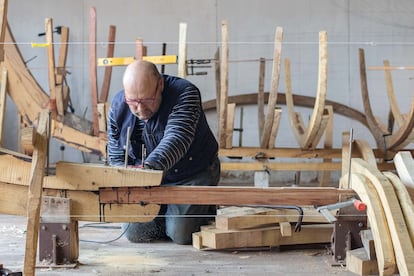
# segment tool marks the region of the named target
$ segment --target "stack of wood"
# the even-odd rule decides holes
[[[276,247],[284,245],[296,245],[313,244],[330,243],[333,230],[333,225],[327,223],[327,220],[311,206],[302,206],[303,213],[302,224],[299,231],[297,224],[299,216],[298,211],[293,209],[279,209],[255,207],[238,207],[232,206],[219,209],[214,224],[201,227],[201,231],[193,234],[193,247],[200,249],[221,249],[244,248],[267,247]]]

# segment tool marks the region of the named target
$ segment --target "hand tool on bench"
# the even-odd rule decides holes
[[[358,199],[352,198],[352,199],[345,201],[327,205],[323,206],[317,207],[317,211],[323,215],[330,223],[334,222],[338,219],[333,215],[332,216],[331,210],[334,210],[351,206],[354,206],[356,210],[361,211],[361,212],[366,210],[366,205]]]

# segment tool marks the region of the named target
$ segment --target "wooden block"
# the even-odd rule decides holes
[[[355,273],[359,275],[379,275],[378,264],[376,260],[369,260],[368,256],[367,256],[365,251],[364,248],[359,248],[353,250],[347,251],[346,260],[346,266],[349,271]]]
[[[361,230],[360,233],[362,243],[368,259],[371,260],[376,260],[376,256],[374,240],[372,233],[373,232],[369,229],[365,230]]]
[[[279,224],[282,237],[288,237],[292,236],[292,228],[290,223],[288,222],[280,222]]]
[[[202,239],[201,232],[196,232],[192,233],[192,243],[193,247],[197,249],[201,249],[203,248],[202,243]]]
[[[269,187],[269,173],[265,171],[256,171],[254,174],[254,186],[257,187]]]

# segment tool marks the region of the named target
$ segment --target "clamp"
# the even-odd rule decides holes
[[[347,207],[352,206],[354,206],[356,210],[361,211],[361,212],[366,210],[366,204],[365,204],[359,200],[354,198],[351,199],[347,201],[341,202],[340,202],[333,204],[318,207],[317,210],[320,213],[331,223],[337,221],[337,219],[335,216],[334,217],[330,211],[333,210]]]

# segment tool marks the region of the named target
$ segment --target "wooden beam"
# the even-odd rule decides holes
[[[100,203],[123,203],[123,204],[136,203],[174,204],[227,205],[285,205],[324,205],[338,202],[341,194],[353,195],[354,194],[351,190],[347,190],[332,188],[307,188],[297,187],[293,188],[283,187],[258,188],[254,187],[231,187],[209,186],[158,186],[153,187],[122,187],[115,189],[108,188],[100,189]],[[231,196],[237,194],[237,197]]]
[[[159,186],[161,183],[163,173],[161,171],[119,167],[107,166],[100,164],[85,164],[66,162],[58,162],[56,165],[56,178],[67,183],[76,190],[88,190],[90,191],[105,187],[138,186]]]
[[[282,45],[283,37],[283,28],[277,27],[275,32],[274,45],[272,72],[271,89],[270,87],[269,97],[266,116],[265,117],[263,132],[262,136],[260,138],[260,148],[267,148],[268,146],[274,118],[274,113],[278,95],[278,90],[280,74],[281,60]]]
[[[249,247],[277,246],[286,245],[310,244],[317,243],[327,243],[330,241],[333,229],[332,230],[332,225],[326,224],[321,225],[303,225],[301,232],[292,232],[292,236],[282,237],[279,226],[241,230],[225,230],[205,227],[201,229],[201,234],[202,246],[214,249],[244,248]]]
[[[48,196],[56,196],[70,198],[72,203],[71,212],[71,217],[73,220],[99,222],[147,222],[152,220],[159,212],[160,206],[156,204],[149,204],[145,205],[137,204],[99,204],[99,195],[94,191],[79,191],[67,190],[49,189],[45,188],[42,194]],[[12,215],[23,216],[27,215],[27,198],[28,186],[16,185],[0,182],[0,192],[3,196],[0,202],[0,213]]]
[[[36,256],[37,252],[38,236],[40,217],[41,200],[42,196],[43,180],[45,172],[45,167],[47,156],[47,147],[48,143],[47,130],[47,126],[49,119],[47,111],[43,111],[40,115],[39,121],[36,134],[36,138],[34,142],[34,150],[29,183],[27,205],[27,223],[26,242],[24,264],[24,275],[34,275],[35,273]]]

